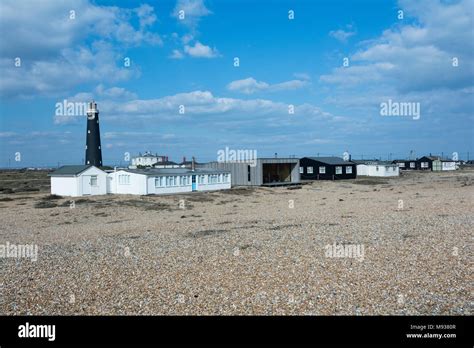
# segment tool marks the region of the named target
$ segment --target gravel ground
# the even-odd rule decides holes
[[[474,171],[463,170],[452,173],[408,173],[393,179],[362,179],[334,182],[314,182],[295,190],[278,188],[235,189],[223,192],[167,196],[108,196],[74,199],[74,207],[67,198],[51,199],[43,192],[0,194],[0,244],[36,244],[39,249],[37,262],[27,258],[0,258],[0,314],[17,315],[31,314],[40,315],[66,314],[89,315],[139,314],[240,315],[359,315],[452,314],[471,315],[473,307],[473,281],[472,246],[474,218]],[[327,245],[358,246],[364,257],[327,257]]]

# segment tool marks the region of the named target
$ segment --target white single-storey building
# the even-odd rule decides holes
[[[131,194],[138,195],[161,194],[169,194],[199,191],[206,191],[231,189],[231,173],[225,170],[207,169],[197,169],[193,170],[185,168],[165,168],[159,169],[155,168],[139,169],[120,169],[106,172],[90,165],[76,165],[74,166],[64,166],[51,173],[51,193],[63,196],[101,195],[109,193],[116,194]]]
[[[51,194],[66,196],[100,195],[107,194],[107,173],[92,165],[69,165],[67,166],[63,166],[48,175],[51,177]]]
[[[400,169],[398,165],[390,162],[373,160],[353,160],[357,165],[357,176],[369,176],[384,177],[399,176],[399,171]]]
[[[123,169],[108,173],[107,182],[107,191],[111,193],[144,195],[153,194],[168,194],[198,191],[207,191],[229,189],[231,188],[231,176],[230,172],[224,170],[204,169],[197,169],[193,170],[184,168],[152,168],[143,170]]]

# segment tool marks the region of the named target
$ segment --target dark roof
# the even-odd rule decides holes
[[[145,175],[149,176],[164,175],[182,175],[189,174],[187,175],[196,174],[194,175],[205,174],[229,173],[231,172],[226,170],[210,169],[196,169],[193,171],[188,168],[148,168],[146,169],[119,169],[127,172]]]
[[[441,158],[438,156],[424,156],[419,159],[417,160],[421,160],[425,158],[426,159],[428,159],[432,161],[436,160],[440,160]]]
[[[157,162],[153,164],[155,165],[178,165],[178,163],[171,161],[160,161],[162,162]]]
[[[444,162],[454,162],[456,161],[448,158],[443,158],[440,156],[424,156],[419,159],[419,160],[423,160],[421,159],[426,158],[432,161],[438,160]]]
[[[353,165],[354,163],[350,161],[346,161],[339,157],[305,157],[312,160],[317,161],[330,165]]]
[[[50,176],[73,176],[77,175],[93,166],[91,165],[66,165],[59,168],[53,172],[48,175]]]

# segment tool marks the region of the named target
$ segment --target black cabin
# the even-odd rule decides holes
[[[417,160],[396,160],[392,161],[393,164],[397,164],[398,165],[400,170],[416,170],[417,168]]]
[[[338,157],[304,157],[300,159],[300,174],[301,180],[328,180],[351,179],[356,178],[356,164],[350,161],[346,161]]]

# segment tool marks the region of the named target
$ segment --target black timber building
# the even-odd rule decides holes
[[[345,161],[344,159],[337,157],[304,157],[300,159],[300,172],[301,180],[329,180],[352,179],[356,178],[356,164],[351,161]]]

